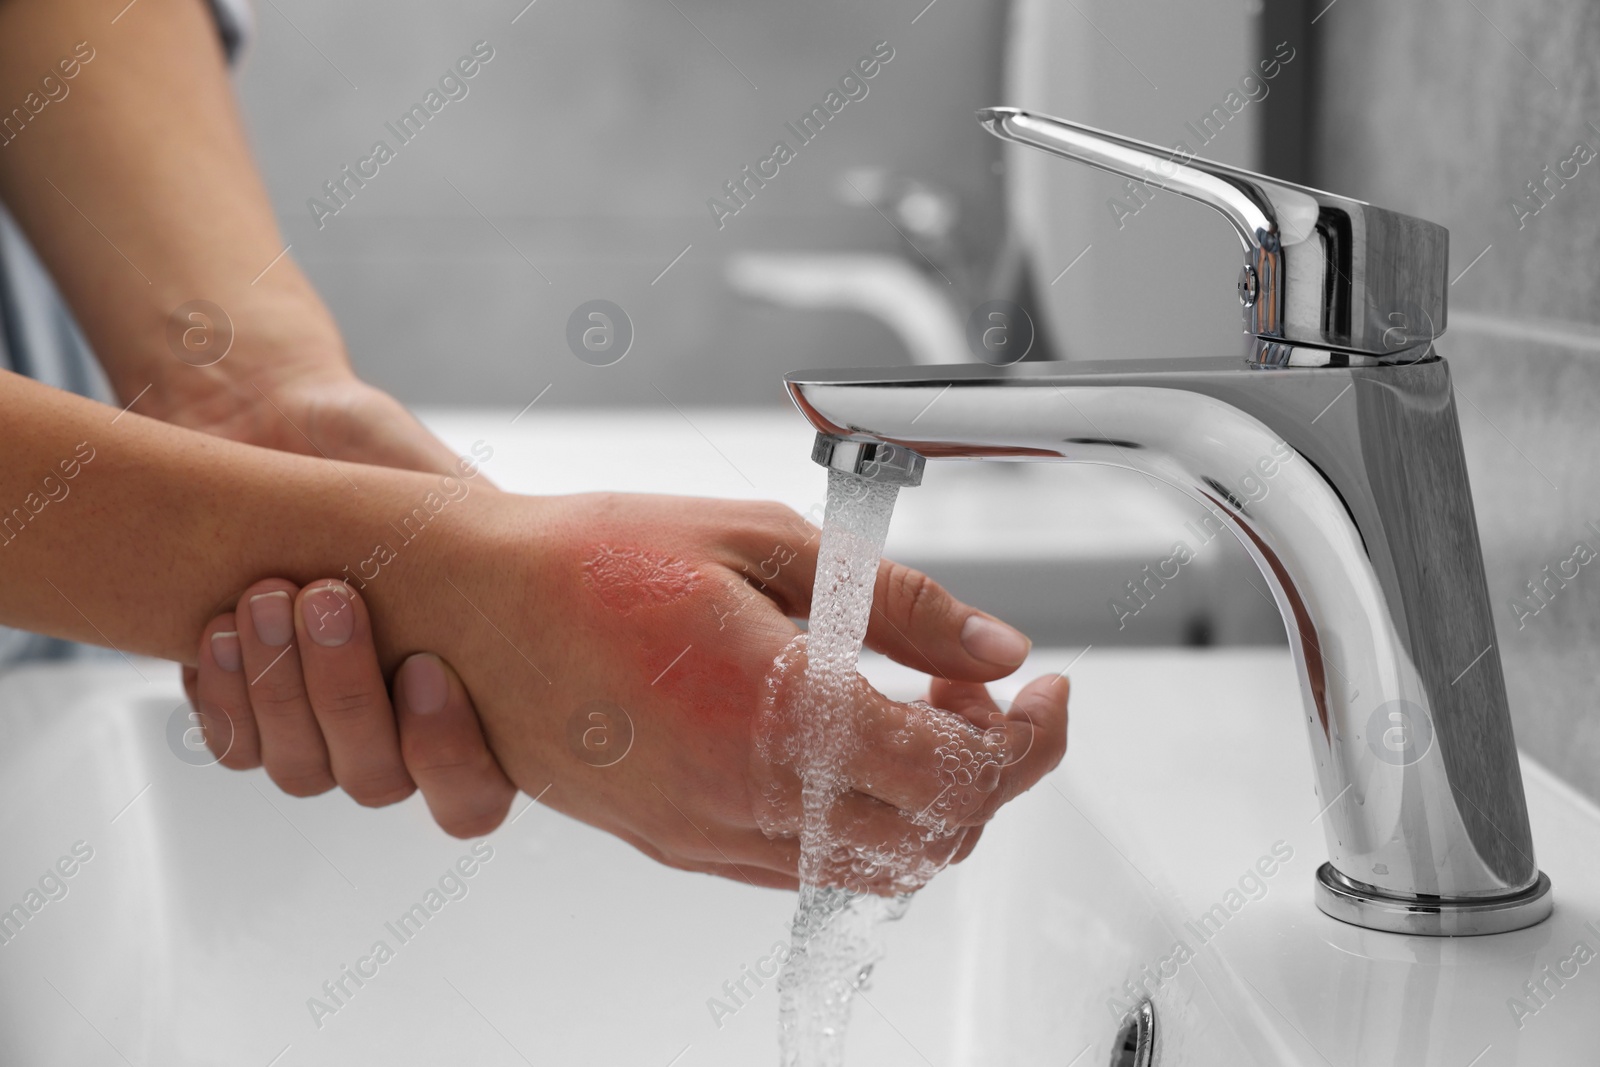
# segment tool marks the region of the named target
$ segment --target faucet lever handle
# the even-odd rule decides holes
[[[1238,283],[1246,330],[1256,338],[1253,356],[1260,363],[1325,365],[1342,362],[1409,362],[1432,354],[1426,345],[1445,329],[1449,232],[1436,224],[1357,201],[1200,158],[1183,147],[1169,149],[1073,122],[1003,106],[978,111],[980,122],[995,136],[1067,158],[1199,201],[1222,213],[1233,225],[1244,246],[1245,260]]]

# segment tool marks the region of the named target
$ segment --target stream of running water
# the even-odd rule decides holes
[[[971,789],[993,789],[1001,764],[1000,748],[977,744],[945,721],[950,717],[921,702],[905,706],[907,724],[890,738],[890,743],[910,743],[913,726],[945,740],[934,753],[950,786],[927,809],[913,816],[904,814],[888,840],[861,837],[862,820],[845,768],[863,744],[856,709],[863,706],[858,662],[869,620],[876,576],[898,488],[830,469],[827,508],[819,552],[809,629],[775,663],[758,738],[758,755],[769,767],[786,766],[800,781],[800,891],[792,928],[791,950],[778,981],[780,1050],[782,1067],[842,1067],[844,1038],[854,998],[866,987],[874,964],[883,956],[883,924],[905,915],[913,893],[949,861],[960,830],[945,819],[955,805],[971,802]],[[769,835],[794,831],[793,818],[785,826],[762,824]],[[775,808],[778,785],[769,785],[765,799]]]

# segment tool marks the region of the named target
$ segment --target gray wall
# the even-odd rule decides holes
[[[288,241],[341,320],[361,372],[411,404],[522,403],[553,382],[547,403],[663,403],[657,389],[678,403],[783,402],[777,376],[789,368],[902,363],[901,347],[887,330],[862,314],[782,311],[741,301],[721,281],[726,258],[740,249],[900,252],[900,237],[868,207],[843,203],[837,189],[847,167],[878,164],[941,185],[962,197],[964,229],[981,256],[999,232],[998,144],[972,120],[973,109],[996,102],[1003,13],[997,0],[911,4],[884,0],[738,4],[718,0],[539,0],[519,16],[524,0],[437,2],[274,0],[256,5],[260,36],[239,80],[245,111]],[[880,39],[892,44],[896,56],[812,143],[719,232],[704,202],[744,165],[768,156],[784,125],[808,111]],[[356,163],[395,120],[480,38],[495,47],[495,58],[338,215],[318,230],[305,203],[345,165]],[[592,297],[611,299],[629,312],[637,337],[626,360],[602,370],[578,362],[564,343],[567,316]],[[690,244],[690,252],[653,286],[651,281]]]
[[[1547,205],[1529,217],[1510,206],[1518,200],[1535,207],[1525,185],[1571,157],[1578,142],[1600,153],[1600,8],[1590,0],[1408,0],[1403,4],[1342,0],[1320,20],[1323,112],[1314,147],[1319,183],[1332,190],[1432,219],[1452,231],[1449,330],[1438,346],[1451,364],[1519,745],[1600,800],[1600,723],[1595,686],[1600,670],[1600,557],[1560,584],[1551,581],[1548,607],[1533,599],[1526,614],[1512,604],[1573,556],[1579,542],[1600,553],[1600,181],[1600,158],[1594,158],[1560,188],[1552,181]]]
[[[1236,288],[1240,259],[1238,238],[1220,214],[1174,194],[1157,194],[1130,216],[1113,213],[1112,202],[1140,204],[1125,191],[1126,179],[1019,146],[1007,146],[1008,192],[1038,265],[1046,321],[1058,344],[1058,358],[1088,360],[1238,353],[1244,344]],[[1211,112],[1274,52],[1260,43],[1258,17],[1237,0],[1019,0],[1012,41],[1007,102],[1169,147],[1183,143],[1202,157],[1252,169],[1258,167],[1260,120],[1267,101],[1306,66],[1303,54],[1269,83],[1253,78],[1260,100],[1247,102],[1206,144],[1187,128]]]

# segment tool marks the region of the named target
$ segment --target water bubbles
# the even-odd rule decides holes
[[[923,702],[885,707],[857,672],[880,557],[897,489],[830,470],[829,500],[819,554],[810,630],[786,647],[769,674],[755,737],[756,822],[767,836],[799,837],[801,889],[792,931],[793,947],[779,980],[781,1062],[787,1067],[839,1067],[852,1003],[883,953],[882,925],[904,915],[913,894],[949,864],[965,837],[967,823],[995,791],[1003,767],[1017,758],[1010,723],[986,728]],[[927,794],[917,811],[879,801],[881,767],[888,765]],[[873,771],[852,782],[849,768],[867,754]],[[883,709],[876,720],[861,711],[869,707]]]
[[[799,827],[802,886],[793,925],[793,949],[779,980],[781,1061],[790,1067],[837,1067],[842,1064],[844,1035],[854,994],[863,985],[883,947],[878,927],[905,912],[897,898],[874,895],[863,890],[899,873],[907,860],[890,841],[887,848],[850,842],[849,836],[863,834],[862,819],[836,809],[849,787],[844,771],[862,741],[853,713],[862,683],[856,669],[870,613],[873,585],[897,489],[830,470],[829,501],[819,554],[810,629],[781,654],[768,680],[768,698],[757,723],[758,824],[768,835]],[[789,811],[783,784],[799,777],[801,812]]]

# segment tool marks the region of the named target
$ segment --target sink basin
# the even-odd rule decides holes
[[[301,801],[279,794],[262,775],[199,765],[182,742],[183,700],[171,665],[142,662],[23,668],[0,681],[0,909],[38,907],[0,929],[0,1063],[97,1065],[530,1064],[748,1065],[776,1060],[774,982],[752,978],[786,935],[793,896],[661,868],[618,841],[520,797],[509,823],[481,842],[457,842],[433,828],[419,797],[380,812],[361,809],[338,793]],[[1600,880],[1600,814],[1532,762],[1522,763],[1540,865],[1555,882],[1556,912],[1546,923],[1516,933],[1471,939],[1408,938],[1348,927],[1315,910],[1311,874],[1323,858],[1318,799],[1307,790],[1299,695],[1287,650],[1093,650],[1075,662],[1071,750],[1063,767],[1001,814],[970,861],[938,878],[888,934],[889,952],[855,1010],[847,1060],[876,1066],[1105,1065],[1133,982],[1155,1005],[1158,1064],[1500,1065],[1577,1063],[1592,1055],[1600,1019],[1600,962],[1574,960],[1575,944],[1599,950]],[[875,659],[866,673],[896,695],[915,695],[915,675]],[[1077,651],[1039,650],[1023,676],[1073,664]],[[1523,988],[1532,979],[1551,990],[1536,1003]]]

